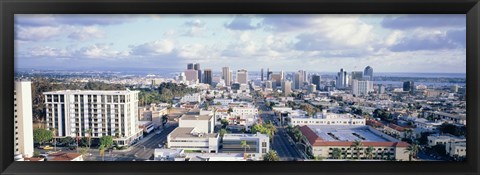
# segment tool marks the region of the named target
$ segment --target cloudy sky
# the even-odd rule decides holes
[[[466,19],[464,14],[458,15],[15,15],[15,60],[16,68],[49,68],[58,69],[81,68],[99,69],[120,68],[162,68],[185,69],[188,62],[199,62],[202,68],[211,68],[215,71],[220,71],[222,66],[230,66],[232,70],[244,68],[257,71],[261,68],[276,70],[294,71],[300,69],[319,72],[335,72],[342,68],[349,70],[361,70],[369,64],[377,72],[437,72],[466,73]]]

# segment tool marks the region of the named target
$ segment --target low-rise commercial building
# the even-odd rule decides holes
[[[180,101],[182,103],[186,103],[193,102],[200,103],[201,101],[201,95],[199,93],[195,93],[193,94],[189,94],[182,97]]]
[[[434,146],[439,144],[446,145],[453,142],[463,142],[467,140],[464,138],[457,137],[452,135],[429,135],[431,136],[427,136],[428,144],[428,146]]]
[[[322,113],[320,113],[313,117],[302,115],[289,115],[290,120],[289,125],[293,126],[314,125],[363,125],[367,124],[365,118],[361,118],[351,114],[345,114],[327,113],[325,109]]]
[[[336,149],[340,150],[339,159],[349,159],[347,158],[357,159],[357,157],[361,159],[379,159],[407,161],[409,156],[405,149],[410,145],[408,143],[400,141],[376,130],[369,126],[347,126],[315,125],[307,125],[301,127],[300,130],[306,139],[304,142],[310,152],[315,156],[322,157],[330,159],[336,156],[333,152]],[[357,151],[355,148],[355,141],[360,141],[361,145]],[[373,147],[372,153],[367,154],[366,150],[369,146]]]
[[[186,114],[179,118],[179,126],[174,130],[167,136],[167,148],[177,149],[181,149],[202,152],[209,152],[218,153],[219,135],[220,134],[214,133],[215,120],[213,115],[200,115],[200,112],[194,112],[190,112]]]
[[[245,158],[249,158],[255,160],[262,160],[264,155],[268,152],[270,147],[269,142],[269,137],[264,134],[256,133],[258,134],[225,134],[223,138],[222,148],[221,152],[226,153],[245,153]],[[248,147],[242,147],[241,141],[246,141]]]

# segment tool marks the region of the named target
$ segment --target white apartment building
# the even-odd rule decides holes
[[[78,136],[85,137],[88,129],[92,129],[92,138],[98,138],[105,136],[118,136],[113,140],[119,145],[129,145],[134,141],[142,137],[142,131],[138,126],[138,95],[139,91],[91,91],[69,90],[62,91],[44,92],[45,98],[47,125],[48,129],[56,128],[58,133],[57,137],[74,137]]]
[[[290,119],[289,125],[293,126],[314,125],[359,125],[361,126],[366,124],[366,122],[365,118],[358,118],[354,115],[350,114],[345,114],[327,113],[325,109],[323,112],[318,114],[314,117],[307,116],[303,115],[289,115],[289,119]]]
[[[213,133],[214,131],[215,120],[213,115],[183,115],[179,120],[179,127],[172,131],[167,137],[167,147],[171,149],[180,149],[212,153],[218,153],[219,134]]]
[[[195,93],[193,94],[189,94],[182,97],[180,101],[182,103],[195,102],[200,103],[201,99],[201,95],[199,93]]]
[[[451,157],[457,158],[461,158],[466,156],[466,141],[455,141],[453,142],[449,142],[445,145],[446,153]]]
[[[221,105],[226,106],[231,103],[233,103],[233,99],[217,99],[216,97],[213,101],[214,104],[220,103]]]
[[[15,151],[14,154],[20,154],[24,157],[32,157],[34,152],[33,134],[32,107],[31,82],[27,81],[15,81],[14,96],[14,147]]]
[[[269,137],[264,134],[257,133],[255,134],[225,134],[223,138],[223,144],[222,142],[223,147],[221,152],[226,153],[244,153],[247,155],[243,155],[247,158],[250,158],[254,160],[262,160],[264,155],[268,152],[270,147],[269,142]],[[245,140],[249,146],[245,148],[241,146],[241,141]]]
[[[371,81],[361,81],[354,79],[352,83],[352,93],[357,96],[362,96],[369,95],[367,94],[374,91],[373,85],[373,82]]]
[[[453,142],[465,142],[466,140],[465,138],[461,138],[451,135],[429,135],[431,136],[427,136],[428,142],[428,146],[434,146],[440,144],[446,145]]]
[[[238,116],[247,116],[245,115],[252,116],[256,116],[258,113],[258,109],[253,106],[246,106],[240,107],[241,106],[232,108],[232,114]]]

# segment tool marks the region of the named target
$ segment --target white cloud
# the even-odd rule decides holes
[[[83,27],[79,29],[77,29],[68,36],[69,38],[82,41],[89,39],[99,38],[103,38],[105,37],[105,33],[97,27],[93,26],[89,26],[87,27]]]
[[[16,39],[27,41],[37,41],[49,39],[60,35],[61,33],[61,27],[51,27],[47,26],[39,27],[27,27],[17,26],[15,31],[16,35]]]
[[[164,39],[162,40],[158,40],[151,42],[150,42],[135,46],[131,46],[131,54],[134,55],[140,55],[138,56],[147,55],[163,55],[168,54],[173,52],[175,48],[175,43],[169,40]]]
[[[128,53],[129,52],[112,50],[111,48],[111,44],[94,44],[96,45],[91,45],[80,49],[75,52],[75,56],[77,56],[89,58],[93,58],[110,59],[118,59],[123,58],[129,55]]]

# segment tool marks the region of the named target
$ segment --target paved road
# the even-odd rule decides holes
[[[289,142],[288,138],[286,131],[283,127],[276,125],[277,129],[277,131],[274,136],[273,141],[271,144],[272,149],[276,151],[283,161],[287,161],[303,159],[303,158],[299,152],[299,150],[293,144]],[[267,123],[271,121],[271,122],[275,123],[274,120],[276,120],[273,116],[273,112],[271,111],[264,111],[262,110],[266,110],[266,106],[262,105],[258,106],[262,112],[261,116],[264,122]]]
[[[134,161],[148,160],[148,159],[152,160],[154,151],[155,148],[159,148],[159,144],[163,144],[167,139],[168,134],[172,131],[177,127],[178,127],[178,123],[172,123],[163,130],[160,134],[153,133],[151,133],[155,135],[143,142],[137,143],[136,145],[132,146],[132,148],[129,152],[123,153],[117,153],[119,157],[115,160],[118,161],[131,161],[136,160]]]

